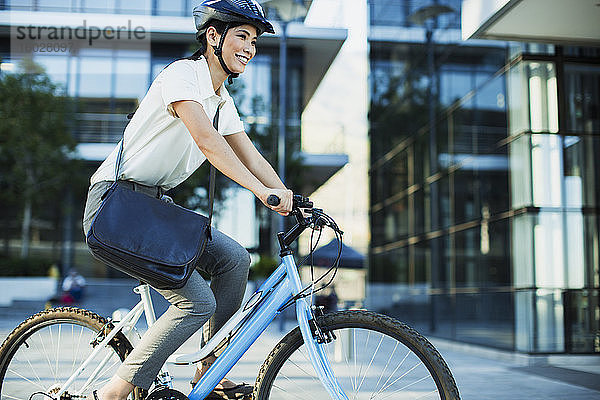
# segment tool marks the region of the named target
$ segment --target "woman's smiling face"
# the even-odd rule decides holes
[[[248,62],[255,56],[256,52],[257,29],[253,25],[245,24],[230,29],[227,33],[223,45],[222,52],[224,60],[229,69],[234,73],[243,73]]]

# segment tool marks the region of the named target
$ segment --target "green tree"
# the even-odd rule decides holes
[[[45,208],[57,203],[48,200],[58,198],[62,188],[76,177],[78,163],[72,157],[76,142],[72,136],[69,127],[72,105],[70,100],[63,92],[61,88],[54,84],[44,72],[43,68],[30,60],[25,60],[20,65],[19,73],[0,75],[0,165],[0,202],[9,209],[18,210],[21,217],[21,258],[28,257],[29,251],[30,231],[34,215],[43,214]],[[17,216],[13,215],[12,219],[17,220]]]

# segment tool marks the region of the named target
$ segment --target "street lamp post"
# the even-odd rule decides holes
[[[280,38],[279,63],[279,116],[277,150],[278,158],[278,174],[285,185],[286,175],[285,167],[286,149],[287,91],[287,29],[288,23],[294,20],[305,17],[308,11],[308,7],[300,0],[267,0],[261,2],[265,6],[273,9],[277,12],[280,22],[281,29]],[[278,216],[276,224],[271,225],[280,232],[284,230],[284,217]],[[273,251],[276,251],[277,245],[276,239],[273,243]],[[275,235],[270,236],[275,237]]]
[[[427,90],[428,100],[429,140],[429,158],[430,172],[429,174],[432,178],[437,172],[437,144],[435,111],[435,99],[433,88],[435,75],[434,56],[434,45],[433,34],[436,27],[437,29],[437,20],[439,15],[456,12],[453,8],[444,5],[436,4],[432,4],[418,9],[408,17],[411,22],[425,28],[428,74],[429,81]],[[432,232],[439,229],[439,196],[438,192],[437,181],[433,180],[429,185],[430,191],[430,219]],[[432,287],[439,281],[440,255],[439,239],[434,237],[430,241],[431,257],[431,280]],[[432,297],[431,301],[430,324],[430,330],[435,332],[435,302]]]
[[[282,29],[280,41],[279,62],[280,66],[279,73],[279,118],[278,141],[278,173],[281,179],[285,184],[286,176],[285,166],[286,146],[286,130],[287,108],[287,29],[288,21],[282,21],[281,26]],[[282,216],[279,219],[279,232],[283,231],[284,227],[283,225],[284,221]]]

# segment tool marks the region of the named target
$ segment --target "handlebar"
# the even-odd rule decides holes
[[[315,229],[320,229],[324,226],[328,226],[341,236],[344,233],[339,228],[333,219],[325,214],[322,209],[314,208],[313,203],[310,199],[299,195],[294,195],[292,209],[288,216],[295,217],[296,223],[289,231],[277,233],[278,239],[282,250],[282,254],[290,251],[288,246],[297,239],[304,230],[311,226]],[[280,204],[280,198],[272,194],[267,199],[267,203],[272,206],[276,206]],[[307,214],[310,216],[305,216]]]
[[[302,208],[304,209],[313,207],[313,203],[307,198],[300,195],[293,195],[293,202],[292,211]],[[267,203],[272,206],[276,206],[280,204],[281,199],[277,196],[272,194],[267,197]]]

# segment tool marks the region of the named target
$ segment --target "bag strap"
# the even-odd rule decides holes
[[[216,168],[209,162],[210,166],[209,179],[209,190],[208,201],[209,211],[208,222],[206,230],[207,236],[209,240],[212,240],[211,226],[213,211],[214,198],[216,175]],[[220,110],[220,105],[219,105],[216,112],[215,116],[213,120],[213,126],[218,132],[218,125]]]
[[[216,175],[216,168],[209,162],[210,165],[209,180],[208,204],[209,210],[208,222],[206,230],[207,236],[212,241],[211,226],[213,212],[214,198]],[[117,158],[115,169],[115,183],[118,179],[118,175],[122,158],[123,149],[124,145],[124,135],[123,137],[120,146],[119,152]],[[220,106],[218,106],[216,113],[213,120],[213,125],[214,129],[218,131],[218,125],[220,110]]]

